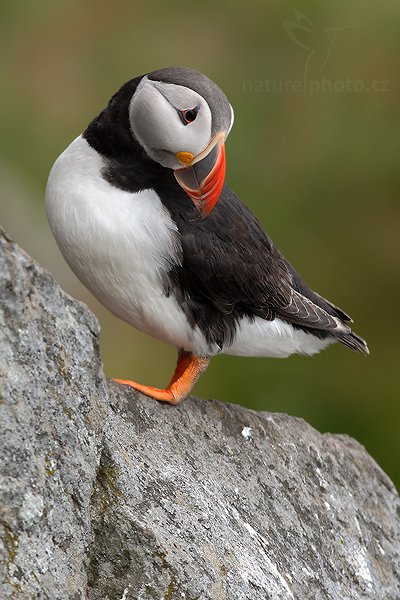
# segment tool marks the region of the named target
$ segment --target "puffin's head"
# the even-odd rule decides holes
[[[225,157],[224,142],[233,124],[233,110],[226,97],[219,87],[204,75],[192,69],[173,67],[152,72],[142,78],[130,102],[129,109],[130,126],[134,136],[150,158],[165,167],[172,169],[179,184],[192,200],[203,216],[207,216],[217,201],[223,187],[225,174]]]

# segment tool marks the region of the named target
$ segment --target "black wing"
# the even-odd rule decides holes
[[[170,274],[170,291],[174,290],[192,323],[199,326],[209,341],[221,344],[228,342],[234,333],[238,319],[245,315],[251,318],[259,316],[270,321],[277,316],[298,327],[321,336],[332,335],[345,338],[352,332],[345,322],[350,320],[348,315],[311,290],[274,245],[255,217],[226,185],[215,208],[206,219],[201,219],[194,208],[188,203],[186,195],[175,199],[174,203],[166,202],[178,227],[183,250],[182,264],[173,268]]]

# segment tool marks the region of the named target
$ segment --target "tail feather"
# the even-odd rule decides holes
[[[352,331],[348,333],[337,333],[334,337],[343,344],[352,349],[363,353],[368,356],[369,350],[366,341]]]
[[[313,290],[309,287],[286,259],[283,259],[289,273],[292,279],[292,287],[295,292],[306,298],[316,305],[336,321],[337,328],[327,327],[315,328],[315,320],[311,323],[299,322],[298,318],[299,314],[299,309],[297,305],[291,308],[293,313],[293,308],[297,308],[297,313],[290,315],[289,321],[296,327],[300,326],[307,331],[318,337],[332,336],[332,337],[346,346],[354,350],[362,353],[368,356],[369,350],[366,341],[351,330],[348,324],[353,322],[352,318],[343,310]],[[308,306],[305,310],[307,313]],[[316,312],[314,306],[314,313]]]

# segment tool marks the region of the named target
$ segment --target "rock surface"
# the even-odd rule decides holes
[[[400,599],[400,500],[391,482],[360,445],[346,436],[322,435],[301,420],[280,414],[257,413],[237,406],[191,398],[176,408],[160,404],[105,379],[98,351],[98,323],[85,306],[67,296],[49,275],[3,234],[0,239],[1,431],[0,597],[5,599],[94,600],[239,600]]]

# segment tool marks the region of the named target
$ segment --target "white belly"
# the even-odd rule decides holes
[[[61,251],[71,268],[86,287],[113,313],[142,331],[177,347],[202,354],[213,352],[198,328],[193,329],[173,296],[166,297],[163,288],[163,277],[173,265],[179,263],[181,250],[177,235],[177,229],[169,214],[153,190],[131,193],[120,190],[106,182],[99,174],[104,165],[101,156],[91,148],[85,139],[79,136],[56,161],[50,174],[46,192],[46,207],[51,228]]]
[[[224,349],[224,353],[232,355],[243,356],[250,356],[284,358],[296,353],[311,355],[320,351],[335,341],[332,339],[320,339],[299,329],[295,329],[292,325],[278,318],[271,321],[267,321],[257,316],[252,322],[246,316],[239,322],[235,338],[231,346]]]

